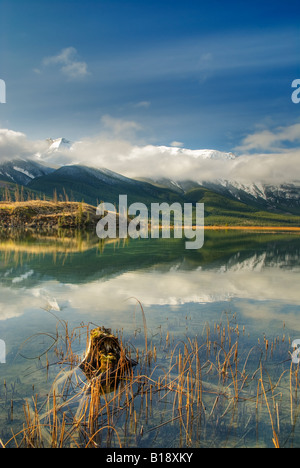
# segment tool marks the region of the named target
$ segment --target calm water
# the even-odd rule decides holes
[[[285,362],[283,369],[289,369],[291,362],[289,340],[300,338],[300,237],[296,234],[281,234],[211,231],[206,233],[204,247],[198,251],[185,250],[183,240],[133,240],[103,244],[96,238],[79,235],[75,239],[20,236],[16,234],[0,238],[0,338],[6,343],[6,363],[0,363],[0,436],[4,442],[10,437],[12,427],[22,424],[21,407],[25,399],[37,393],[48,393],[51,384],[43,369],[43,355],[53,342],[59,320],[67,321],[69,329],[88,323],[123,331],[123,335],[136,346],[143,343],[143,321],[136,299],[142,303],[146,315],[149,341],[169,332],[174,344],[188,336],[202,335],[205,327],[221,321],[225,314],[233,315],[241,330],[245,327],[244,346],[250,348],[266,335],[270,342],[277,337],[285,337],[285,345],[276,362]],[[222,426],[217,437],[216,445],[251,446],[272,446],[272,435],[268,431],[251,429],[229,437]],[[171,447],[178,444],[175,432],[161,433],[159,439],[152,438],[151,422],[147,421],[149,435],[131,445]],[[295,422],[292,428],[287,427],[290,414],[281,420],[281,429],[286,446],[298,445],[300,430]],[[15,401],[14,416],[9,413],[11,400]],[[78,352],[84,353],[85,339],[78,346]],[[214,445],[206,434],[204,445]]]

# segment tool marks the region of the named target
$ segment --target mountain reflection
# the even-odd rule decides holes
[[[43,236],[35,237],[19,237],[0,239],[0,320],[18,315],[28,307],[45,307],[58,311],[62,308],[82,309],[87,315],[99,309],[99,303],[102,311],[115,311],[126,310],[132,297],[138,298],[144,306],[163,305],[175,306],[191,303],[203,304],[228,301],[235,298],[263,301],[284,301],[289,304],[299,304],[300,256],[300,241],[297,235],[210,232],[206,234],[205,246],[200,251],[186,251],[182,240],[132,240],[124,242],[102,243],[97,238],[79,234],[75,238]]]
[[[216,233],[206,234],[206,241],[203,249],[196,251],[186,251],[182,240],[117,241],[108,243],[99,242],[98,238],[78,233],[76,237],[26,236],[18,236],[2,238],[0,244],[0,319],[18,315],[30,304],[33,307],[45,307],[58,311],[62,307],[80,308],[88,313],[99,308],[99,301],[103,310],[117,311],[128,307],[128,298],[136,296],[145,306],[162,305],[174,306],[190,303],[204,304],[230,300],[234,298],[262,300],[283,301],[292,304],[299,304],[300,256],[300,241],[297,235]]]

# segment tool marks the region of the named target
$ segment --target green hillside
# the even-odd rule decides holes
[[[19,201],[28,201],[36,199],[48,199],[43,191],[38,191],[32,188],[25,186],[16,184],[10,181],[6,178],[1,175],[0,182],[0,201],[10,202]],[[47,197],[52,199],[52,197]]]
[[[232,226],[236,225],[247,226],[300,226],[300,216],[292,216],[284,213],[280,214],[261,210],[254,206],[248,205],[228,198],[204,188],[197,188],[186,193],[184,197],[187,202],[200,203],[204,203],[205,207],[205,225],[227,225]]]
[[[118,207],[119,195],[127,195],[129,205],[135,202],[142,202],[150,208],[150,204],[166,202],[170,204],[174,202],[189,203],[205,203],[205,225],[239,226],[289,226],[293,227],[300,226],[300,216],[292,215],[285,213],[275,213],[263,210],[259,205],[240,202],[203,187],[198,187],[189,191],[185,194],[171,189],[153,185],[148,182],[133,180],[105,170],[98,170],[83,166],[65,166],[49,174],[35,178],[26,186],[19,186],[2,178],[0,182],[0,200],[8,202],[38,200],[44,200],[84,202],[95,207],[102,201],[114,203]]]
[[[84,201],[92,205],[96,206],[102,201],[118,204],[119,195],[128,195],[128,205],[138,201],[148,205],[153,202],[163,201],[170,202],[181,199],[176,193],[170,190],[156,187],[148,183],[135,181],[124,177],[119,178],[104,174],[99,170],[95,170],[82,166],[74,166],[59,169],[51,174],[34,179],[27,187],[39,192],[40,191],[44,193],[49,197],[53,197],[55,191],[58,198],[65,200],[66,196],[73,201]]]

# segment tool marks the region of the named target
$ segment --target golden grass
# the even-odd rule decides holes
[[[282,367],[272,364],[275,355],[287,343],[285,337],[268,340],[265,336],[263,341],[250,349],[245,348],[243,342],[247,340],[244,327],[241,333],[234,317],[227,317],[226,321],[205,326],[201,336],[187,337],[183,340],[173,340],[169,333],[156,342],[145,333],[144,348],[132,350],[126,343],[121,343],[126,355],[138,360],[138,367],[120,365],[113,379],[103,378],[86,379],[77,366],[82,358],[71,350],[79,337],[88,339],[90,331],[89,326],[83,325],[71,332],[64,321],[64,335],[57,334],[56,352],[60,370],[45,401],[39,401],[37,397],[24,403],[24,426],[8,440],[0,442],[2,446],[55,448],[66,447],[78,448],[107,447],[137,447],[142,439],[152,445],[160,436],[168,442],[168,433],[177,447],[226,446],[238,447],[253,432],[248,444],[260,447],[264,442],[259,437],[267,438],[267,445],[277,448],[286,443],[287,415],[290,419],[288,433],[295,431],[299,407],[297,403],[298,377],[299,366],[292,365],[287,357],[288,365]],[[271,378],[268,365],[276,370]],[[143,322],[146,328],[145,314],[141,306]],[[122,334],[118,337],[122,341]]]
[[[276,226],[231,226],[222,225],[218,226],[205,226],[204,229],[207,230],[239,230],[260,231],[269,231],[276,232],[285,231],[296,232],[300,231],[300,227]]]
[[[34,200],[23,202],[0,202],[0,222],[2,227],[7,228],[14,226],[15,228],[22,227],[46,228],[75,227],[82,227],[95,224],[96,218],[96,208],[83,202],[79,202],[59,201],[60,202]]]
[[[8,208],[23,207],[27,206],[38,207],[48,207],[55,208],[60,207],[62,208],[67,206],[72,207],[76,206],[81,202],[65,201],[58,201],[56,202],[48,200],[31,200],[29,201],[22,201],[12,202],[0,201],[0,208]],[[83,204],[88,206],[87,204],[83,203]]]
[[[10,216],[19,215],[29,210],[33,211],[36,218],[42,216],[44,224],[47,225],[47,216],[49,220],[55,216],[59,217],[63,214],[64,217],[71,217],[75,215],[79,208],[82,212],[90,215],[95,222],[96,218],[96,211],[95,207],[83,202],[60,201],[38,200],[32,200],[28,201],[24,201],[12,202],[0,201],[0,217],[5,212],[10,214]],[[244,230],[255,231],[296,232],[300,231],[300,227],[288,226],[274,226],[270,225],[266,226],[254,225],[205,225],[204,230]],[[163,226],[173,230],[175,226]]]
[[[84,252],[96,247],[99,247],[99,238],[92,239],[86,239],[79,237],[60,237],[34,236],[35,242],[29,243],[13,239],[8,239],[0,242],[0,252],[7,253],[35,255],[46,254],[73,253],[80,252]],[[118,239],[105,239],[102,243],[106,245],[113,244],[117,245],[122,242]]]

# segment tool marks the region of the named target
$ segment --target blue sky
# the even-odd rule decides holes
[[[222,151],[234,151],[251,133],[267,131],[273,132],[280,127],[290,127],[300,122],[300,106],[291,102],[291,82],[300,76],[300,1],[241,1],[159,0],[108,0],[66,1],[0,0],[0,78],[5,80],[7,87],[7,103],[0,106],[0,127],[24,133],[30,139],[56,138],[62,136],[74,140],[93,136],[106,131],[116,138],[122,137],[140,145],[170,145],[175,142],[186,148],[212,148]]]

